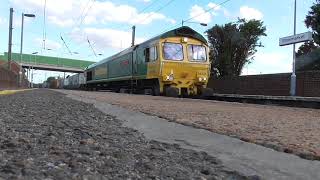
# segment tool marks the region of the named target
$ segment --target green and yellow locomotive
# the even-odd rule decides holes
[[[136,91],[146,91],[150,92],[154,95],[158,95],[163,94],[168,96],[191,95],[199,95],[205,93],[211,93],[210,89],[206,88],[210,73],[210,64],[208,56],[209,51],[206,39],[201,35],[189,27],[184,26],[179,28],[169,31],[140,44],[127,49],[119,53],[94,64],[90,66],[86,69],[86,88],[91,89],[111,89],[117,91],[121,91],[121,89],[128,89]]]

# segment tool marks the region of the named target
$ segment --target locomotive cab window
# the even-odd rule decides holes
[[[145,51],[145,62],[152,62],[157,60],[157,50],[155,46],[154,47],[146,48]]]
[[[182,44],[176,43],[169,43],[167,42],[163,44],[164,59],[165,58],[167,60],[171,60],[180,61],[184,59],[183,51],[183,47]]]
[[[92,71],[88,71],[87,74],[86,79],[87,81],[91,81],[92,79]]]
[[[191,61],[196,61],[205,62],[207,60],[206,55],[206,48],[204,46],[200,45],[188,45],[188,59]]]

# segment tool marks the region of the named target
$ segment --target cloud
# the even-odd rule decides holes
[[[57,25],[61,27],[69,27],[73,25],[74,25],[74,21],[72,19],[68,19],[60,18],[56,16],[48,16],[48,20],[52,23]]]
[[[7,23],[7,20],[4,18],[0,17],[0,25],[5,25],[3,24]]]
[[[290,72],[292,68],[291,66],[292,56],[290,53],[282,52],[258,52],[255,56],[252,65],[253,66],[249,65],[249,67],[253,67],[252,66],[256,68],[255,71],[265,73],[275,73]]]
[[[241,76],[242,75],[252,75],[259,74],[261,73],[256,70],[251,68],[248,67],[250,66],[245,66],[242,70]]]
[[[211,8],[215,11],[217,11],[221,10],[221,6],[217,4],[211,2],[207,5],[210,9]]]
[[[46,42],[46,49],[58,50],[59,49],[62,47],[60,43],[57,42],[49,39],[46,39],[45,44]],[[43,39],[41,38],[37,38],[33,41],[37,44],[39,44],[40,47],[42,47]]]
[[[263,13],[256,9],[248,7],[249,6],[244,6],[240,7],[240,17],[245,19],[249,20],[253,19],[260,20],[263,18]]]
[[[105,28],[84,28],[83,30],[77,29],[76,29],[71,33],[70,37],[75,41],[79,43],[87,43],[87,37],[94,46],[99,49],[111,48],[119,50],[119,49],[123,49],[131,46],[131,31],[124,31]],[[146,39],[137,37],[136,39],[136,43],[140,43],[144,41]]]
[[[140,24],[148,24],[154,21],[159,20],[164,20],[170,22],[174,21],[173,20],[160,13],[152,12],[139,13],[136,8],[128,5],[118,5],[110,1],[97,1],[77,0],[52,0],[47,2],[47,11],[48,21],[59,26],[64,27],[69,27],[73,25],[78,25],[82,23],[88,25],[99,23],[101,24],[114,23]],[[14,5],[22,9],[27,12],[32,12],[38,14],[43,14],[43,1],[35,0],[12,0]]]
[[[210,23],[211,21],[212,15],[208,12],[206,13],[204,9],[204,8],[201,7],[197,5],[193,5],[195,6],[191,6],[193,7],[191,8],[189,17],[192,18],[194,19],[192,20],[202,23]]]
[[[206,7],[202,7],[198,5],[195,5],[191,7],[189,15],[189,18],[194,18],[191,20],[201,23],[210,23],[212,20],[213,16],[217,16],[219,11],[223,10],[226,11],[226,10],[219,5],[211,2],[209,3],[208,3]],[[207,12],[205,11],[209,9],[211,10]]]

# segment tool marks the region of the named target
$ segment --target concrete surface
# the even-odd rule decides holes
[[[257,95],[251,95],[233,94],[220,94],[214,93],[213,96],[219,97],[232,98],[236,98],[251,99],[268,100],[278,100],[293,101],[297,101],[314,102],[320,102],[320,97],[311,97],[293,96],[275,96]]]
[[[257,175],[262,177],[265,179],[299,179],[309,180],[320,179],[320,162],[302,159],[294,155],[279,152],[257,145],[241,141],[241,140],[199,129],[167,121],[167,120],[153,116],[148,115],[138,112],[134,112],[120,107],[73,95],[68,95],[68,97],[78,100],[94,104],[94,106],[103,112],[114,116],[124,122],[123,125],[137,130],[144,134],[146,138],[162,142],[179,144],[183,148],[207,152],[208,154],[218,158],[222,161],[225,166],[248,175]]]

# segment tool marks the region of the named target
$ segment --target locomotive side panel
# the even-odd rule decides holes
[[[124,55],[118,57],[110,61],[108,61],[108,75],[107,79],[130,79],[132,75],[132,52],[131,52]]]

